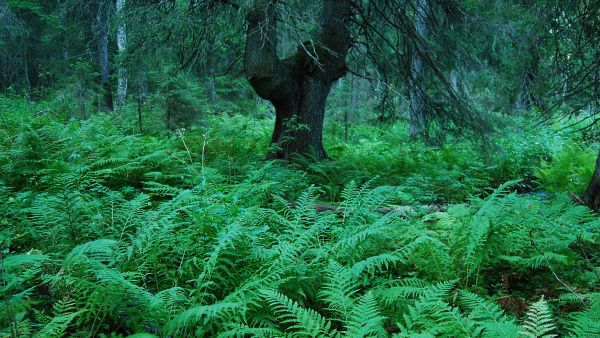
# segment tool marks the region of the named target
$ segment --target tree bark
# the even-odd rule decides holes
[[[96,36],[97,54],[100,70],[100,83],[102,91],[102,95],[103,101],[100,107],[100,109],[107,111],[113,111],[113,102],[110,83],[109,70],[108,43],[109,32],[108,25],[108,17],[109,15],[108,0],[100,0],[98,3],[96,18],[93,26]]]
[[[127,92],[128,79],[127,78],[127,70],[124,64],[124,59],[127,45],[126,26],[123,12],[126,4],[126,0],[116,0],[116,11],[119,23],[117,30],[117,32],[118,64],[118,76],[116,106],[118,109],[124,104]]]
[[[425,91],[423,80],[424,74],[423,65],[423,61],[420,54],[418,41],[414,48],[411,59],[409,102],[409,137],[412,139],[422,136],[426,129],[425,108],[426,110]],[[417,0],[415,11],[415,31],[419,41],[424,41],[427,37],[429,33],[428,21],[429,13],[429,0]]]
[[[596,211],[600,211],[600,152],[596,162],[595,170],[592,178],[589,184],[584,196],[584,200],[588,206],[592,209]]]
[[[270,158],[288,159],[295,154],[307,155],[319,161],[327,157],[322,144],[322,134],[326,102],[333,83],[347,72],[345,58],[350,45],[350,38],[347,25],[350,14],[350,0],[322,0],[323,15],[319,31],[312,35],[312,41],[303,42],[292,56],[282,60],[277,56],[277,10],[277,0],[257,0],[246,18],[248,22],[244,60],[246,75],[255,92],[262,98],[270,101],[275,108],[276,117],[271,142]]]
[[[147,99],[148,90],[147,85],[147,80],[145,74],[142,70],[138,70],[138,74],[136,78],[137,86],[137,93],[136,97],[138,114],[138,124],[141,135],[144,132],[143,127],[143,121],[142,108]]]

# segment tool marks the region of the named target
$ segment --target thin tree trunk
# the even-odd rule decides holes
[[[593,84],[594,82],[593,94],[589,104],[589,113],[592,114],[596,114],[597,110],[598,92],[599,83],[598,82],[598,73],[594,73],[593,76]]]
[[[31,92],[32,88],[30,79],[29,74],[29,63],[27,47],[26,48],[27,44],[28,43],[24,42],[23,54],[24,66],[24,77],[27,88],[26,96],[27,96],[29,108],[31,111]]]
[[[269,157],[288,159],[294,154],[307,155],[317,160],[325,159],[326,155],[322,143],[322,135],[326,101],[333,83],[346,73],[345,58],[350,45],[350,39],[347,25],[350,15],[350,0],[323,0],[323,20],[318,33],[313,34],[312,41],[302,43],[292,57],[281,61],[277,55],[276,8],[277,0],[257,0],[246,18],[248,22],[244,63],[247,77],[255,92],[262,98],[270,101],[275,107],[276,116]]]
[[[68,61],[69,55],[69,49],[68,40],[64,31],[63,34],[63,49],[62,53],[63,61]]]
[[[108,45],[109,30],[108,27],[108,17],[109,13],[108,2],[105,0],[100,0],[98,4],[98,10],[95,21],[94,27],[96,35],[97,45],[97,55],[100,68],[100,83],[102,91],[102,95],[103,101],[100,107],[101,110],[109,111],[113,110],[113,101],[110,86],[109,68]]]
[[[119,63],[118,70],[117,96],[116,105],[119,109],[125,102],[125,98],[126,98],[128,81],[127,76],[127,70],[124,64],[124,59],[127,45],[127,41],[125,20],[123,12],[126,4],[126,0],[116,0],[116,11],[119,22],[117,33],[118,62]]]
[[[409,103],[409,138],[414,139],[420,137],[425,133],[426,127],[425,111],[426,107],[425,94],[425,90],[423,82],[424,73],[423,66],[423,61],[421,57],[419,43],[414,46],[411,61]],[[423,42],[427,37],[429,33],[428,23],[429,9],[429,0],[417,0],[415,11],[415,31],[419,41]]]
[[[147,80],[144,74],[141,70],[138,70],[138,74],[136,78],[137,80],[137,94],[136,96],[138,116],[138,125],[141,134],[144,130],[143,127],[143,120],[142,109],[145,102],[146,102],[148,89],[147,88]]]
[[[166,129],[170,130],[171,128],[171,113],[170,108],[167,108],[166,113]]]
[[[138,97],[137,102],[138,123],[140,134],[143,134],[142,113],[142,99]]]
[[[349,114],[347,109],[346,108],[344,115],[344,140],[347,144],[348,141],[349,125]]]
[[[209,98],[211,103],[214,104],[216,103],[217,96],[216,87],[216,79],[214,75],[210,77],[208,85],[209,87]]]
[[[345,111],[344,118],[344,136],[345,142],[348,142],[349,126],[349,116],[350,110],[356,114],[358,110],[359,101],[358,96],[356,92],[357,88],[356,78],[354,75],[350,75],[350,89],[348,107]]]

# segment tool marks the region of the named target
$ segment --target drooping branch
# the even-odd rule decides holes
[[[481,113],[473,108],[465,98],[455,91],[449,78],[452,69],[458,66],[469,62],[469,55],[453,35],[458,34],[463,12],[458,3],[451,1],[430,1],[428,15],[422,15],[425,1],[413,0],[398,1],[394,0],[367,1],[355,5],[356,16],[351,19],[356,30],[353,35],[358,44],[362,45],[362,57],[373,65],[381,77],[385,78],[389,85],[399,88],[406,88],[412,83],[425,82],[421,89],[413,92],[420,101],[419,106],[427,107],[423,112],[427,124],[433,126],[437,132],[451,132],[461,134],[474,130],[478,136],[492,127]],[[420,34],[418,26],[427,25],[427,34]],[[428,76],[417,76],[420,72]],[[403,91],[396,94],[404,96]],[[444,135],[441,133],[430,136]]]

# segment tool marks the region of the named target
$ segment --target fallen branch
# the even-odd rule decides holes
[[[422,205],[412,206],[394,206],[384,207],[373,210],[374,213],[387,214],[392,212],[396,212],[403,215],[423,210],[426,210],[430,212],[437,212],[446,210],[446,205]],[[334,204],[318,203],[314,207],[317,212],[334,211],[340,212],[342,213],[346,211],[344,208]],[[294,208],[297,204],[297,201],[289,201],[290,205]]]

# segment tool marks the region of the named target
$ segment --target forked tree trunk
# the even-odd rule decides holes
[[[304,42],[298,48],[296,53],[287,59],[279,59],[277,52],[277,34],[276,29],[277,13],[277,0],[257,0],[247,17],[248,24],[244,62],[247,77],[255,92],[262,98],[270,101],[275,107],[276,116],[269,157],[274,158],[288,159],[294,154],[307,155],[317,160],[327,158],[322,142],[322,134],[326,102],[333,83],[346,73],[345,58],[350,44],[347,24],[350,14],[350,0],[323,0],[323,17],[319,32],[314,34],[311,41]]]
[[[585,194],[584,199],[587,205],[591,208],[596,211],[600,211],[600,152],[596,161],[595,171],[592,178],[589,184]]]

